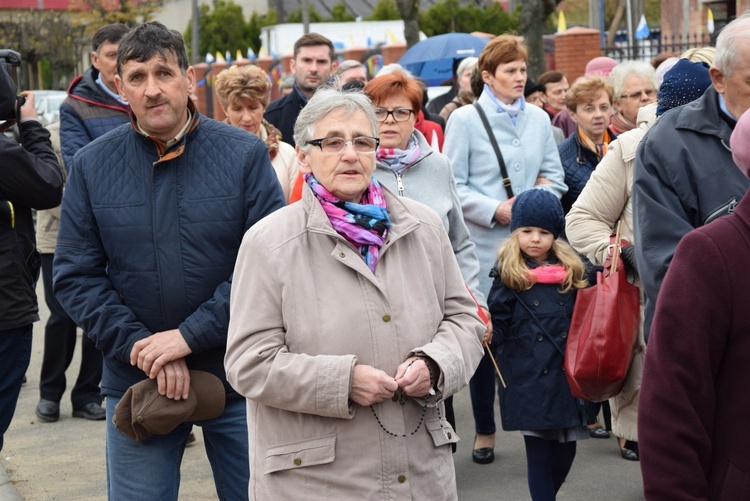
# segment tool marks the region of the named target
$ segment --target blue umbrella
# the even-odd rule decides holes
[[[464,33],[450,33],[431,37],[419,42],[407,50],[398,62],[415,76],[419,78],[429,86],[438,85],[442,82],[452,77],[454,60],[470,57],[478,57],[488,42],[488,39]]]

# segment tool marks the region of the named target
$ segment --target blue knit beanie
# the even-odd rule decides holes
[[[558,198],[549,191],[534,188],[526,191],[517,196],[512,206],[512,213],[510,227],[511,231],[524,227],[537,227],[550,231],[556,240],[565,228],[565,220],[562,205]]]
[[[680,59],[665,75],[658,93],[658,104],[656,115],[660,116],[673,108],[687,104],[701,97],[712,83],[709,73],[709,66],[703,62],[692,62],[687,59]]]

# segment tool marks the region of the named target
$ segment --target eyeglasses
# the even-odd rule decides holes
[[[388,115],[392,115],[394,122],[403,122],[408,120],[413,112],[413,110],[405,108],[399,108],[392,110],[388,110],[381,108],[375,108],[374,110],[377,121],[382,122],[387,120]]]
[[[653,97],[657,91],[654,89],[648,89],[644,90],[635,91],[629,94],[625,94],[621,95],[621,99],[629,99],[633,100],[642,98],[641,97],[643,93],[649,98]]]
[[[323,153],[327,153],[334,154],[343,152],[347,145],[351,144],[357,153],[372,153],[376,151],[379,145],[379,138],[367,136],[357,136],[348,141],[340,137],[329,137],[311,140],[306,143],[307,144],[319,147]]]

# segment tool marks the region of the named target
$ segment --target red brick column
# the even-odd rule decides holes
[[[381,47],[381,53],[383,61],[383,66],[397,62],[406,51],[406,44],[388,44]]]
[[[565,74],[568,81],[571,84],[579,77],[584,75],[586,65],[592,58],[602,56],[600,42],[601,32],[598,30],[581,27],[574,27],[563,33],[555,35],[555,69]]]

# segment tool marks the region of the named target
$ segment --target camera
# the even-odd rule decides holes
[[[17,95],[17,68],[19,68],[21,63],[21,57],[18,52],[8,49],[2,49],[0,52],[0,120],[16,120],[18,111],[25,101],[25,98]]]

